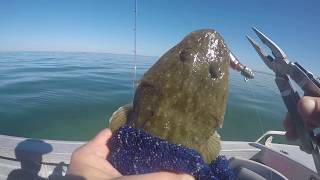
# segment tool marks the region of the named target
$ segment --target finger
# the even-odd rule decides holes
[[[316,107],[316,103],[313,98],[308,96],[305,96],[301,98],[298,103],[298,110],[301,115],[304,119],[310,118],[310,117],[313,113],[314,112]]]
[[[102,148],[99,146],[90,146],[86,145],[78,149],[72,154],[71,161],[70,165],[71,169],[79,168],[83,168],[83,171],[86,172],[85,168],[98,170],[106,173],[113,177],[117,177],[121,176],[120,172],[117,171],[107,160],[107,148]],[[102,145],[105,146],[107,145]]]
[[[109,152],[109,150],[106,144],[111,137],[112,135],[111,131],[108,129],[104,129],[98,133],[95,137],[86,144],[79,148],[76,152],[81,152],[80,154],[94,154],[99,157],[103,158],[107,156]],[[79,153],[75,153],[77,154]]]
[[[106,128],[107,129],[104,129],[97,134],[89,143],[96,146],[102,145],[106,145],[106,144],[111,137],[112,135],[112,133],[110,129]]]
[[[140,175],[125,176],[123,177],[117,178],[117,180],[150,180],[148,179],[157,180],[164,180],[162,179],[171,180],[194,180],[194,177],[188,174],[179,174],[167,172],[155,172],[157,173],[152,173]]]
[[[310,128],[312,128],[316,127],[320,125],[320,98],[318,97],[313,97],[305,96],[301,98],[298,104],[298,109],[303,119]]]
[[[111,130],[109,129],[105,129],[101,131],[90,141],[88,143],[86,146],[86,148],[97,156],[101,158],[106,158],[109,153],[109,150],[107,146],[107,142],[108,142],[112,135]]]

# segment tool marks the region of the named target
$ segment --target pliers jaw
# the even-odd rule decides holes
[[[273,70],[273,67],[271,62],[273,61],[272,57],[266,55],[259,45],[249,36],[248,35],[246,36],[249,41],[254,48],[257,52],[261,58],[268,67]]]
[[[253,30],[264,44],[269,47],[271,51],[275,57],[276,58],[283,59],[287,59],[287,57],[283,50],[271,40],[261,32],[255,28],[252,28]]]
[[[288,60],[286,55],[282,49],[266,36],[261,32],[255,28],[252,28],[262,42],[271,50],[272,54],[272,56],[270,55],[266,55],[259,45],[252,38],[248,36],[246,36],[249,41],[251,44],[255,49],[266,65],[277,74],[283,74],[287,73],[288,69],[288,65],[291,63]]]

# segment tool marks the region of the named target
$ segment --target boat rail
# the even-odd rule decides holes
[[[274,135],[281,136],[285,136],[285,131],[279,131],[272,130],[268,131],[258,138],[258,139],[254,142],[263,144],[267,145],[265,144],[271,143]],[[263,140],[265,141],[262,143],[261,142]]]

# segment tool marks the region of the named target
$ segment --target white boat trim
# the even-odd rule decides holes
[[[271,178],[282,179],[309,179],[320,180],[320,178],[317,174],[314,166],[312,157],[304,152],[299,150],[299,147],[291,145],[273,143],[270,137],[277,135],[283,135],[285,132],[277,131],[269,131],[263,135],[254,142],[238,141],[221,141],[222,149],[220,154],[225,156],[231,160],[231,165],[238,174],[250,174],[250,176],[267,179]],[[39,153],[42,158],[40,171],[36,172],[38,176],[45,178],[56,176],[61,176],[65,175],[70,159],[72,152],[77,148],[86,143],[81,141],[63,141],[39,139],[34,139],[19,137],[0,135],[0,179],[6,179],[13,170],[21,169],[21,158],[16,158],[16,153],[17,149],[23,154],[22,158],[28,159],[30,154]],[[48,152],[41,146],[51,146],[50,152]],[[283,164],[286,166],[279,166],[279,164]],[[239,164],[242,164],[240,168]],[[262,142],[265,138],[266,140]]]

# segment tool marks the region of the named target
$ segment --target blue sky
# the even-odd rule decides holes
[[[250,0],[246,1],[226,0],[222,1],[206,0],[138,0],[137,39],[137,54],[159,56],[180,41],[185,35],[194,30],[204,28],[213,28],[219,31],[226,41],[229,47],[238,57],[244,63],[256,69],[265,70],[265,66],[245,38],[246,34],[254,35],[249,27],[255,26],[262,31],[282,47],[292,61],[296,60],[315,73],[319,74],[320,61],[319,56],[320,48],[319,44],[320,40],[320,1],[316,0],[304,1],[287,0],[271,1]],[[134,0],[84,0],[0,0],[0,51],[77,51],[123,53],[130,54],[133,48],[133,14]]]

